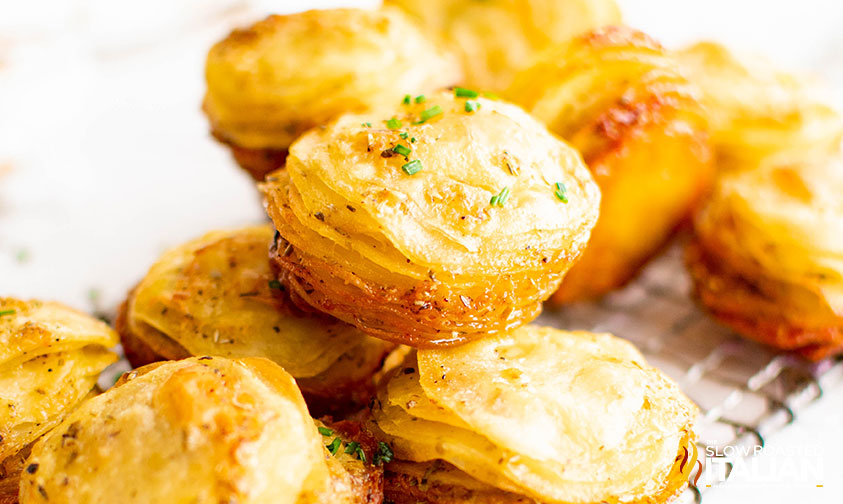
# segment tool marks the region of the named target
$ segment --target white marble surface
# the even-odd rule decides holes
[[[233,226],[262,219],[263,213],[251,182],[233,166],[227,152],[211,140],[199,106],[203,90],[202,69],[206,49],[232,27],[269,13],[340,4],[371,4],[376,2],[205,0],[154,0],[130,3],[103,0],[0,2],[0,294],[58,299],[84,309],[112,309],[164,248],[217,227]],[[843,104],[843,4],[838,0],[767,1],[755,0],[621,0],[628,21],[673,47],[699,38],[716,38],[741,50],[758,52],[786,66],[811,72],[828,81],[834,96]],[[804,413],[793,426],[770,439],[766,452],[751,460],[749,469],[705,497],[709,503],[768,502],[841,502],[843,462],[837,454],[843,453],[843,387],[837,387]],[[820,474],[800,475],[803,465]]]

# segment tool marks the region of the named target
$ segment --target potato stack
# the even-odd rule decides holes
[[[211,48],[206,63],[207,92],[203,104],[214,137],[229,147],[237,163],[257,181],[271,223],[209,232],[166,251],[129,293],[112,328],[59,304],[0,298],[0,334],[7,349],[0,392],[10,406],[0,425],[0,503],[200,503],[586,504],[608,502],[669,502],[686,487],[697,458],[693,427],[698,408],[630,344],[609,334],[574,332],[531,324],[549,298],[557,305],[599,297],[625,284],[695,214],[688,263],[699,299],[718,319],[752,338],[817,359],[843,349],[840,229],[840,120],[830,108],[804,98],[801,83],[773,70],[758,80],[723,48],[708,43],[673,53],[645,34],[620,25],[620,14],[613,0],[390,1],[379,10],[335,9],[274,16],[234,32]],[[118,337],[133,369],[103,394],[93,387],[98,374],[117,357],[108,350]]]
[[[467,66],[468,82],[442,90],[405,87],[397,98],[392,89],[364,110],[336,98],[376,83],[381,76],[358,76],[347,86],[324,91],[319,101],[337,103],[333,119],[298,136],[286,149],[283,168],[267,174],[259,186],[275,231],[268,254],[277,298],[305,313],[318,313],[341,321],[371,337],[401,345],[393,364],[375,378],[375,392],[369,407],[351,416],[379,441],[379,451],[392,459],[384,465],[384,491],[387,502],[600,502],[608,500],[668,501],[684,487],[693,464],[695,406],[662,374],[648,365],[633,347],[610,335],[569,332],[529,325],[587,248],[601,208],[599,186],[595,181],[597,161],[589,165],[582,152],[552,134],[543,123],[490,90],[477,86],[480,76]],[[584,60],[606,60],[605,53],[622,53],[615,68],[605,63],[606,75],[586,77],[613,87],[603,90],[605,100],[586,109],[573,124],[587,136],[591,124],[615,113],[612,100],[629,96],[628,110],[643,108],[640,124],[629,125],[620,138],[634,147],[598,147],[611,152],[645,151],[646,142],[665,144],[664,157],[645,160],[643,154],[593,155],[614,165],[631,164],[635,174],[688,164],[658,179],[677,188],[665,204],[665,223],[647,243],[658,245],[699,196],[710,177],[706,123],[688,85],[663,49],[639,32],[609,28],[578,38]],[[274,19],[272,29],[260,24],[260,41],[246,48],[236,34],[216,46],[209,57],[207,112],[221,136],[210,100],[219,100],[219,81],[253,80],[267,74],[260,63],[279,55],[267,49],[310,16],[351,16],[333,11]],[[261,116],[278,127],[296,120],[285,101],[248,95],[279,114]],[[356,39],[332,50],[346,57],[322,74],[356,66]],[[494,81],[515,80],[519,69],[487,64]],[[297,87],[316,90],[322,82],[307,75],[298,77]],[[490,2],[489,10],[516,11],[514,5]],[[335,61],[332,56],[318,55],[313,66]],[[629,452],[640,458],[637,464],[622,463]],[[278,92],[297,89],[278,81]],[[227,77],[216,72],[219,68],[236,69]],[[447,47],[450,37],[432,37]],[[299,105],[310,102],[308,94],[300,96]],[[531,35],[526,27],[512,35]],[[493,43],[477,35],[476,44]],[[639,265],[642,257],[624,260]],[[578,94],[565,98],[579,104]]]

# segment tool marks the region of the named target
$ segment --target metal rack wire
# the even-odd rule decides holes
[[[839,381],[843,375],[843,361],[831,359],[816,363],[810,363],[793,356],[777,353],[760,345],[747,341],[719,325],[696,306],[690,296],[691,284],[682,264],[681,247],[675,245],[648,266],[632,284],[598,302],[574,304],[563,309],[545,312],[538,322],[556,327],[614,333],[635,343],[649,361],[679,383],[685,393],[701,407],[696,431],[699,435],[699,463],[692,473],[689,488],[678,501],[683,503],[700,502],[705,489],[724,482],[730,475],[735,454],[750,456],[764,447],[765,438],[795,421],[799,411],[808,404],[821,398],[824,387]],[[721,466],[717,471],[707,469],[706,465],[715,462]],[[705,457],[705,453],[714,453],[715,457]]]

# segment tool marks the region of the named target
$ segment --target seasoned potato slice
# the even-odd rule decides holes
[[[380,370],[384,357],[395,345],[365,335],[354,327],[320,314],[304,312],[294,306],[270,269],[269,248],[275,232],[269,224],[238,229],[212,232],[168,251],[157,261],[130,295],[118,324],[127,353],[136,366],[162,359],[178,359],[190,356],[265,357],[281,365],[296,378],[315,414],[359,408],[367,403],[373,391],[373,375]]]
[[[742,170],[754,168],[763,158],[771,156],[803,158],[807,155],[834,153],[839,150],[843,136],[843,121],[831,107],[817,100],[818,90],[805,78],[779,70],[761,58],[738,57],[721,45],[711,42],[700,42],[678,52],[678,58],[689,78],[698,85],[707,114],[711,121],[712,137],[718,160],[718,167],[724,170]]]
[[[662,373],[647,365],[640,353],[628,343],[610,335],[565,331],[528,325],[510,332],[485,338],[454,348],[421,350],[408,357],[403,368],[396,369],[381,387],[372,411],[372,423],[393,446],[397,460],[426,464],[440,459],[476,482],[468,487],[472,495],[500,492],[529,497],[544,503],[558,503],[650,500],[663,503],[683,486],[693,461],[688,462],[696,407]],[[388,469],[387,488],[400,487],[413,470]],[[454,478],[441,481],[441,491],[452,495],[463,483]],[[509,501],[498,495],[500,502],[519,502],[514,496]],[[680,470],[677,462],[684,459]]]
[[[773,157],[753,169],[722,176],[714,193],[695,221],[695,236],[687,255],[689,269],[695,281],[696,293],[702,303],[715,317],[745,336],[782,349],[795,350],[811,358],[818,359],[843,351],[843,199],[839,196],[843,190],[843,160],[824,157],[783,164]]]
[[[109,349],[117,344],[117,336],[105,323],[58,303],[33,300],[25,301],[12,298],[0,298],[0,397],[6,406],[0,410],[0,460],[14,455],[52,428],[91,393],[102,370],[118,359]]]
[[[268,212],[280,235],[272,256],[295,300],[353,324],[373,336],[415,346],[453,344],[522,324],[538,315],[541,302],[555,290],[567,270],[578,259],[597,217],[599,191],[577,153],[515,105],[478,96],[474,91],[458,88],[453,92],[428,96],[424,103],[401,103],[366,115],[345,115],[323,129],[311,131],[292,146],[286,169],[272,175],[262,187]],[[565,187],[567,204],[558,199],[559,187]]]
[[[312,504],[381,502],[368,496],[379,488],[358,488],[340,459],[330,456],[292,376],[270,361],[258,358],[234,359],[201,357],[150,365],[128,374],[113,388],[82,405],[51,433],[34,446],[21,481],[21,503],[107,503],[177,503],[216,504],[220,502]]]
[[[456,58],[430,40],[398,9],[386,8],[378,11],[355,9],[315,10],[281,16],[272,16],[246,29],[236,30],[210,50],[206,65],[207,92],[203,104],[215,137],[230,145],[238,162],[258,180],[262,180],[268,172],[283,165],[289,145],[305,131],[347,112],[362,112],[380,103],[393,103],[409,92],[414,96],[458,83],[463,73]]]
[[[418,20],[428,33],[443,40],[451,46],[459,50],[466,73],[466,84],[488,90],[503,90],[510,84],[517,72],[527,67],[543,51],[574,36],[601,26],[620,24],[622,15],[614,0],[387,0],[386,4],[399,6]]]
[[[117,335],[107,324],[59,303],[0,297],[0,396],[3,406],[0,410],[0,502],[17,503],[17,481],[32,443],[51,430],[84,401],[93,395],[100,373],[118,358],[109,349],[117,344]]]
[[[706,118],[696,98],[696,92],[683,75],[673,57],[652,38],[629,28],[611,27],[591,32],[545,52],[540,61],[519,74],[506,95],[548,125],[550,129],[579,149],[601,189],[600,217],[581,261],[572,268],[553,300],[560,303],[598,297],[627,283],[664,244],[708,189],[713,176]]]

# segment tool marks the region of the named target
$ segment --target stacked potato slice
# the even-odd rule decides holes
[[[615,0],[494,0],[472,1],[432,0],[385,0],[386,4],[400,7],[418,21],[422,28],[433,37],[442,40],[459,54],[465,70],[465,85],[501,92],[508,87],[519,71],[527,67],[548,48],[580,34],[605,25],[621,24],[621,12]]]
[[[840,234],[841,208],[839,195],[843,179],[843,118],[831,107],[815,98],[819,91],[805,79],[777,69],[757,59],[738,58],[716,43],[702,42],[680,52],[679,57],[688,72],[701,85],[704,105],[712,123],[713,143],[721,176],[712,195],[695,219],[694,236],[686,256],[698,299],[717,319],[744,336],[783,350],[792,350],[815,360],[843,352],[843,308]]]
[[[253,358],[233,360],[207,357],[150,365],[132,372],[112,389],[84,404],[34,447],[21,483],[21,502],[164,502],[343,503],[366,502],[367,489],[357,486],[338,458],[329,457],[292,376],[268,360]]]
[[[237,30],[211,49],[206,65],[207,91],[203,106],[212,124],[214,136],[230,146],[237,162],[257,180],[262,180],[268,172],[283,165],[289,145],[306,130],[324,123],[345,112],[360,112],[380,103],[390,103],[401,98],[407,90],[426,92],[460,82],[462,72],[454,56],[426,37],[400,10],[387,8],[381,10],[341,9],[307,12],[286,16],[272,16],[244,30]]]
[[[0,476],[0,501],[14,502],[17,491],[17,480],[23,467],[23,461],[34,442],[58,424],[69,414],[92,395],[101,372],[118,358],[108,349],[117,344],[117,335],[107,324],[58,303],[33,300],[27,301],[10,298],[0,298],[0,339],[2,346],[0,357],[0,395],[3,405],[0,415],[0,461],[2,465]]]
[[[576,150],[560,141],[520,108],[502,101],[479,97],[475,91],[460,88],[427,96],[422,103],[401,103],[360,115],[346,115],[301,137],[291,148],[286,169],[271,175],[263,186],[267,210],[279,234],[272,257],[280,272],[279,281],[290,286],[294,301],[335,316],[376,337],[418,346],[461,342],[526,323],[538,315],[542,303],[557,287],[565,273],[581,254],[597,217],[599,192]],[[566,203],[555,194],[564,187]]]
[[[699,299],[714,316],[743,335],[781,349],[794,350],[814,360],[843,352],[843,240],[843,204],[840,195],[843,188],[843,159],[822,159],[783,164],[773,158],[754,169],[723,176],[712,198],[696,219],[695,236],[688,250],[687,259]]]
[[[519,502],[526,496],[540,502],[603,502],[622,497],[630,500],[646,498],[664,502],[684,486],[692,464],[680,464],[693,449],[692,425],[697,409],[668,379],[645,363],[642,356],[629,344],[608,334],[574,333],[527,325],[503,335],[491,336],[455,349],[421,350],[407,358],[402,368],[396,369],[382,387],[372,413],[374,426],[392,443],[399,464],[387,467],[387,492],[396,503],[433,502],[462,493],[467,497],[456,502]],[[424,476],[432,487],[426,493],[418,490],[405,493],[400,490],[418,486]]]
[[[708,137],[708,125],[694,88],[680,70],[672,54],[647,35],[625,27],[609,27],[590,32],[545,52],[541,60],[519,74],[507,94],[580,151],[599,185],[602,196],[599,220],[582,260],[574,266],[552,301],[562,303],[598,297],[627,283],[664,244],[709,188],[713,173]]]
[[[302,312],[291,303],[282,285],[276,281],[271,271],[267,252],[275,231],[268,225],[225,231],[216,231],[173,249],[164,254],[130,295],[116,324],[129,360],[136,366],[160,360],[206,355],[234,357],[260,356],[276,362],[296,378],[312,411],[318,414],[358,409],[369,402],[374,386],[373,376],[380,370],[384,358],[396,345],[366,335],[351,326],[318,314]]]
[[[712,139],[718,159],[718,167],[722,170],[741,170],[752,169],[763,159],[771,156],[801,159],[819,154],[832,154],[839,150],[843,132],[843,121],[833,107],[814,98],[822,93],[817,85],[811,85],[805,78],[779,70],[760,58],[738,57],[721,45],[711,42],[700,42],[678,52],[678,59],[689,77],[699,85],[703,103],[712,126]]]
[[[839,244],[843,179],[837,149],[843,129],[833,110],[806,97],[802,82],[773,70],[757,74],[711,43],[672,53],[641,32],[616,25],[621,17],[613,0],[445,2],[394,1],[380,10],[339,9],[273,16],[225,38],[208,53],[204,106],[213,134],[258,181],[272,223],[206,234],[163,253],[122,305],[116,325],[133,370],[103,394],[88,400],[100,371],[114,360],[115,333],[99,322],[57,304],[0,299],[0,333],[6,345],[0,364],[0,393],[10,406],[0,417],[1,502],[44,503],[382,503],[408,504],[668,502],[684,488],[695,463],[694,404],[631,345],[613,336],[529,325],[552,295],[559,304],[602,295],[628,282],[699,206],[688,260],[699,298],[718,318],[750,337],[816,358],[843,350],[843,250]],[[724,173],[708,199],[717,166]]]

